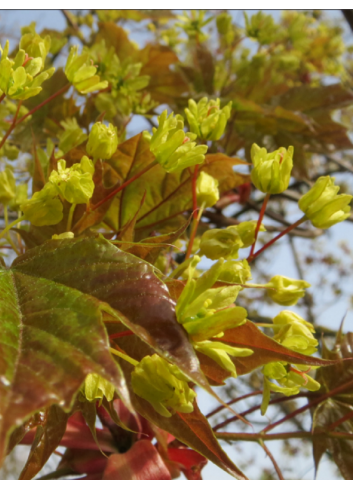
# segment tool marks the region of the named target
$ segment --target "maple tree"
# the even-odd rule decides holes
[[[34,23],[22,29],[18,46],[7,42],[1,47],[0,74],[0,201],[4,220],[0,239],[0,464],[17,444],[32,445],[20,479],[34,479],[54,452],[62,456],[57,469],[43,478],[169,480],[183,474],[189,479],[201,479],[201,470],[209,460],[239,480],[248,478],[220,446],[220,440],[259,443],[272,462],[279,479],[284,477],[266,442],[273,440],[311,440],[316,469],[325,451],[329,453],[345,479],[352,479],[353,443],[353,334],[338,332],[332,349],[319,339],[305,279],[294,243],[296,236],[314,240],[335,224],[352,221],[349,188],[343,194],[331,174],[352,171],[350,130],[352,99],[351,49],[344,46],[341,29],[327,22],[320,12],[284,12],[277,24],[271,16],[261,12],[245,17],[245,27],[236,26],[230,13],[194,12],[96,10],[81,15],[63,11],[68,26],[63,32],[47,29],[37,34]],[[282,236],[289,236],[300,279],[275,274],[254,285],[251,273],[257,273]],[[258,432],[249,431],[249,413],[264,413],[275,404],[283,410],[283,417]],[[125,24],[146,25],[152,40],[140,49],[129,37]],[[197,394],[202,389],[214,397],[220,406],[205,416],[197,404]],[[274,318],[261,318],[261,305],[271,301],[284,307]],[[288,308],[302,300],[307,308],[306,319]],[[229,390],[237,393],[228,401],[219,387],[232,377]],[[146,129],[131,136],[129,129],[138,116]],[[297,422],[298,431],[271,431],[292,420]],[[248,399],[256,403],[239,414],[234,405]],[[313,417],[310,431],[300,423],[301,412]],[[208,420],[222,411],[229,414],[215,424]],[[236,390],[241,380],[247,391],[241,395]],[[307,405],[292,404],[296,399],[307,399]],[[236,431],[219,431],[236,423]],[[336,83],[327,83],[327,76],[336,77]],[[277,224],[263,224],[267,216]],[[321,259],[318,251],[311,262]]]

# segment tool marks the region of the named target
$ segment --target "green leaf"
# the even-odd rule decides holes
[[[36,272],[52,266],[45,258],[54,255],[46,252],[45,247],[38,247],[21,257],[11,269],[0,268],[0,288],[1,292],[0,307],[1,328],[0,335],[0,459],[3,457],[7,438],[11,431],[33,413],[57,403],[66,411],[70,408],[74,396],[88,373],[94,372],[112,382],[126,403],[130,403],[122,374],[110,355],[108,340],[103,323],[99,301],[67,285],[54,282],[51,278],[32,273],[39,262],[43,265]],[[71,266],[69,255],[65,258],[61,254],[60,261]],[[50,244],[55,249],[58,244]]]

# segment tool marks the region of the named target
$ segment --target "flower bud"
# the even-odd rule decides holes
[[[267,288],[267,293],[272,300],[278,304],[286,306],[296,305],[297,301],[305,295],[305,289],[310,287],[309,283],[303,280],[299,280],[293,279],[286,277],[277,275],[272,278],[265,287]]]
[[[101,122],[96,122],[92,127],[87,144],[86,149],[89,155],[95,159],[99,158],[105,160],[110,159],[117,149],[118,143],[117,129],[110,123],[108,127]]]
[[[204,97],[196,104],[195,100],[189,99],[188,104],[188,108],[184,109],[187,117],[191,132],[195,133],[200,138],[213,141],[219,140],[223,134],[225,130],[227,122],[230,116],[232,106],[232,102],[230,102],[220,110],[220,100],[218,99],[208,101],[207,97]]]
[[[81,55],[78,55],[78,46],[72,46],[69,54],[65,68],[65,74],[70,82],[71,82],[80,93],[85,94],[98,90],[102,90],[108,86],[108,81],[100,81],[100,76],[96,75],[97,69],[90,61],[90,56],[88,52],[84,50]]]
[[[15,198],[16,190],[16,182],[12,170],[8,167],[6,167],[4,172],[0,172],[0,203],[4,205],[8,205],[11,200]]]
[[[220,274],[224,263],[223,259],[220,260],[195,280],[194,277],[196,267],[201,258],[196,255],[191,261],[188,268],[189,277],[187,283],[179,297],[176,308],[177,319],[191,336],[196,341],[202,341],[221,333],[228,329],[244,323],[247,313],[245,309],[241,307],[232,307],[241,288],[240,286],[224,286],[212,288]]]
[[[216,204],[219,199],[218,181],[210,175],[202,171],[201,171],[199,176],[197,180],[196,188],[197,198],[197,204],[200,206],[204,205],[206,208],[211,207]]]
[[[213,260],[216,260],[220,258],[238,258],[238,250],[243,246],[243,242],[240,236],[237,226],[231,226],[225,229],[215,229],[207,230],[202,236],[200,244],[200,253]]]
[[[191,413],[193,410],[193,402],[196,395],[194,391],[188,386],[187,379],[177,367],[171,364],[156,354],[144,357],[140,363],[135,368],[131,376],[131,382],[133,390],[136,394],[149,402],[158,413],[165,417],[169,417],[176,411],[184,413]]]
[[[40,191],[33,194],[32,198],[25,203],[21,205],[21,209],[24,214],[24,219],[29,220],[34,226],[45,226],[58,224],[63,218],[63,207],[62,203],[58,197],[58,192],[55,186],[50,181]]]
[[[266,148],[261,148],[254,143],[251,149],[251,157],[254,167],[251,172],[251,180],[255,187],[264,193],[275,194],[281,193],[287,189],[289,184],[293,162],[293,154],[294,150],[293,146],[289,146],[288,150],[282,147],[278,149],[278,150],[268,154]]]
[[[315,380],[304,372],[300,372],[300,366],[296,366],[295,369],[288,364],[281,362],[272,362],[267,364],[263,367],[264,381],[263,399],[261,407],[261,412],[263,416],[265,414],[270,400],[270,392],[282,393],[287,396],[298,394],[300,392],[300,388],[303,387],[311,391],[315,391],[320,388],[320,384]],[[270,381],[269,379],[277,380],[278,384]]]
[[[196,342],[194,345],[195,350],[209,357],[215,361],[219,365],[224,369],[229,371],[233,377],[237,377],[236,369],[234,364],[229,357],[229,355],[236,357],[245,357],[253,354],[253,351],[250,349],[233,347],[221,342],[213,341],[202,341],[200,342]]]
[[[112,401],[114,397],[115,388],[111,383],[99,375],[97,374],[88,374],[85,381],[84,386],[84,394],[88,401],[92,402],[98,399],[103,399],[105,396],[108,402]]]
[[[184,123],[182,116],[178,115],[174,117],[172,112],[168,117],[166,109],[158,118],[158,128],[153,128],[153,132],[152,136],[146,131],[143,132],[144,139],[150,143],[150,150],[154,155],[159,164],[168,172],[180,171],[189,167],[202,164],[205,158],[204,155],[209,148],[205,145],[198,145],[194,142],[196,135],[190,132],[186,133],[183,131]]]
[[[314,327],[298,315],[290,311],[283,311],[273,319],[273,327],[275,334],[273,338],[285,347],[306,355],[310,355],[316,352],[316,348],[318,342],[313,335]]]
[[[237,229],[240,237],[243,243],[242,247],[240,248],[245,248],[249,247],[254,243],[255,239],[255,232],[257,224],[257,221],[245,221],[235,226]],[[267,231],[263,224],[261,224],[259,230],[259,232]]]
[[[87,156],[83,156],[80,163],[76,163],[71,168],[66,169],[66,162],[62,159],[58,161],[58,171],[53,170],[49,178],[50,182],[56,185],[57,189],[61,196],[69,202],[73,204],[87,203],[93,194],[94,188],[94,183],[92,178],[94,170],[94,166],[91,160]]]
[[[232,18],[230,14],[226,12],[220,14],[216,17],[216,21],[217,29],[219,34],[224,35],[230,30],[232,23]]]
[[[337,195],[340,187],[334,185],[335,178],[328,176],[324,176],[318,178],[318,179],[313,186],[306,194],[302,196],[298,203],[300,209],[304,212],[306,217],[310,220],[315,227],[322,229],[326,229],[337,223],[342,221],[350,217],[351,210],[349,204],[352,198],[352,195],[343,194]]]
[[[246,259],[237,261],[233,260],[229,260],[225,261],[221,269],[221,271],[218,277],[219,281],[231,283],[244,284],[248,281],[252,279],[251,273],[251,269]]]

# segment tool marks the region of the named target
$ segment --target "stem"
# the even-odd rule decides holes
[[[71,229],[72,224],[73,216],[76,206],[76,205],[77,204],[73,203],[70,208],[68,218],[66,231],[69,232]]]
[[[91,207],[91,212],[95,210],[113,197],[118,193],[129,185],[136,180],[145,173],[158,164],[158,163],[155,159],[153,162],[142,170],[132,177],[119,187],[113,191],[107,196],[99,202]]]
[[[258,235],[260,228],[265,212],[270,196],[270,194],[266,194],[260,212],[255,231],[254,239],[254,243],[252,245],[248,260],[248,262],[253,255]]]
[[[271,430],[277,426],[298,415],[330,397],[332,397],[337,394],[349,388],[353,387],[353,380],[350,381],[340,386],[319,397],[318,397],[304,406],[292,412],[286,416],[282,418],[276,422],[268,425],[263,431],[265,433]]]
[[[262,390],[258,390],[251,393],[249,393],[231,400],[227,403],[225,403],[229,406],[240,401],[248,398],[251,397],[262,394],[263,391]],[[216,408],[208,414],[207,413],[206,418],[208,418],[218,413],[226,407],[222,405]]]
[[[109,348],[110,352],[117,356],[118,356],[128,362],[134,366],[137,366],[139,362],[133,359],[129,356],[113,348]]]
[[[119,338],[132,335],[135,334],[131,331],[123,331],[125,332],[116,333],[109,335],[109,338],[110,340]]]
[[[0,233],[0,239],[5,235],[7,234],[10,229],[18,223],[25,219],[24,218],[22,215],[21,217],[20,217],[5,227],[5,229],[1,232]]]
[[[31,115],[58,96],[62,94],[67,90],[70,88],[71,84],[69,83],[63,87],[44,101],[37,106],[35,107],[26,114],[17,122],[16,126],[23,122],[25,119]]]
[[[261,440],[260,443],[266,454],[267,454],[271,461],[280,480],[285,480],[281,471],[275,459],[270,451],[263,442],[263,440]]]
[[[250,263],[252,261],[260,254],[264,251],[279,239],[307,220],[306,216],[304,214],[304,216],[284,230],[278,235],[267,243],[258,251],[255,254],[248,258],[248,262]]]
[[[19,253],[11,237],[9,232],[8,231],[6,238],[9,243],[10,244],[12,249],[14,250],[17,255],[19,255]],[[5,228],[9,227],[8,226],[8,209],[7,205],[4,205],[4,210]]]
[[[0,103],[3,101],[6,96],[6,95],[4,92],[0,97]]]
[[[192,249],[193,245],[196,235],[198,227],[203,211],[205,207],[205,203],[203,203],[199,210],[196,220],[195,217],[192,226],[192,230],[190,238],[186,255],[185,259],[187,260],[190,256],[192,252]]]
[[[19,101],[14,118],[8,130],[2,139],[0,143],[0,149],[2,148],[6,141],[9,136],[14,128],[15,128],[18,115],[20,109],[22,104],[22,101]]]
[[[16,127],[20,124],[28,117],[34,113],[48,103],[58,96],[65,92],[71,85],[67,84],[50,97],[31,110],[20,119],[16,122],[19,110],[22,104],[21,100],[18,105],[16,114],[14,119],[9,129],[5,135],[0,143],[0,150],[15,127]]]
[[[285,440],[294,438],[305,439],[320,438],[327,437],[332,438],[352,440],[353,438],[353,434],[341,432],[314,433],[302,431],[295,432],[288,432],[271,434],[259,433],[229,433],[225,432],[215,433],[215,436],[219,439],[227,441],[247,441],[252,442],[261,440],[266,441]]]

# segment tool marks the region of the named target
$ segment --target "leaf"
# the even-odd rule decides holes
[[[147,89],[150,94],[152,99],[160,103],[174,104],[177,98],[190,89],[181,74],[171,68],[179,63],[179,59],[173,50],[166,46],[152,44],[148,44],[145,48],[140,51],[139,58],[143,65],[140,73],[141,77],[146,75],[150,76],[150,81]]]
[[[14,142],[20,146],[23,152],[31,152],[33,143],[33,134],[38,144],[45,144],[48,136],[55,138],[57,137],[57,125],[52,121],[61,121],[69,117],[75,116],[79,110],[75,103],[73,97],[66,98],[64,93],[51,101],[38,110],[22,124],[17,127],[11,137]],[[43,83],[43,90],[36,96],[25,101],[24,104],[29,110],[33,109],[69,83],[62,69],[58,69],[51,78]]]
[[[170,460],[178,464],[178,465],[188,480],[202,480],[201,473],[202,468],[207,464],[207,459],[195,451],[186,448],[182,447],[174,448],[175,447],[168,448],[168,456]]]
[[[143,206],[140,211],[135,229],[136,241],[148,236],[153,231],[164,233],[173,232],[186,222],[181,216],[183,212],[192,208],[191,176],[187,169],[183,172],[167,173],[160,165],[156,165],[124,189],[115,200],[105,219],[113,228],[118,229],[124,226],[139,209],[141,197],[146,191],[146,198]],[[149,144],[143,138],[141,133],[119,145],[117,152],[110,162],[111,166],[126,180],[131,178],[154,161],[154,157],[149,150]]]
[[[238,165],[248,165],[247,162],[238,158],[233,158],[221,153],[212,154],[206,155],[205,162],[200,169],[218,180],[219,184],[219,189],[221,194],[237,187],[242,184],[251,182],[250,175],[234,172],[233,166]]]
[[[66,429],[66,426],[69,415],[63,411],[60,407],[53,405],[46,410],[44,414],[44,419],[41,425],[37,427],[35,437],[26,463],[19,476],[19,480],[30,480],[41,470],[55,449],[59,446]]]
[[[277,99],[279,105],[288,110],[313,114],[313,111],[324,108],[327,111],[331,111],[335,109],[342,108],[353,103],[353,93],[349,90],[345,89],[341,84],[330,85],[317,87],[313,87],[306,85],[292,88],[278,98]]]
[[[155,236],[150,237],[145,239],[125,250],[130,253],[143,259],[149,263],[154,264],[160,253],[161,249],[165,248],[169,248],[171,244],[175,242],[186,230],[190,223],[191,217],[188,221],[176,231],[168,234]]]
[[[122,367],[131,390],[131,398],[136,411],[152,423],[171,434],[180,441],[207,458],[234,477],[240,479],[246,479],[246,477],[228,457],[219,444],[206,418],[203,416],[198,407],[196,401],[194,401],[194,411],[189,414],[185,414],[177,413],[168,418],[160,415],[154,409],[147,401],[134,394],[131,388],[131,378],[132,366],[125,362]],[[125,342],[127,338],[124,338]]]
[[[110,456],[103,474],[103,480],[171,480],[169,471],[160,455],[152,443],[147,440],[142,440],[135,443],[126,453],[114,454]]]
[[[339,334],[334,347],[331,352],[323,341],[322,356],[325,359],[336,361],[333,365],[331,365],[324,369],[318,371],[317,375],[317,379],[320,383],[325,391],[328,392],[338,387],[347,383],[353,379],[353,338],[353,333],[348,333],[343,336]],[[353,395],[346,392],[342,396],[342,401],[349,402],[353,407]],[[336,395],[334,399],[341,400],[340,395]],[[344,359],[352,359],[351,360],[341,361]]]
[[[71,287],[33,273],[32,266],[37,267],[37,272],[51,267],[55,263],[54,254],[47,253],[51,245],[54,250],[61,244],[50,242],[48,246],[38,247],[23,255],[11,269],[0,268],[0,317],[2,326],[0,332],[0,457],[2,459],[8,435],[14,428],[20,424],[34,412],[57,403],[65,410],[69,409],[75,394],[89,372],[95,372],[113,383],[124,400],[129,404],[129,397],[122,374],[110,355],[108,341],[103,322],[99,303],[94,297],[90,297]],[[62,271],[70,261],[68,253],[67,257],[60,256]],[[44,256],[51,257],[48,262]]]
[[[109,21],[107,22],[99,22],[98,24],[99,30],[95,40],[97,43],[104,40],[108,48],[112,46],[114,49],[120,61],[124,62],[123,61],[128,58],[133,58],[136,56],[137,50],[133,43],[129,39],[126,31],[121,27],[115,24],[114,22]]]
[[[313,452],[315,464],[315,470],[317,471],[322,455],[328,450],[330,451],[336,464],[341,472],[342,476],[347,480],[353,480],[353,440],[347,440],[338,438],[322,437],[313,437]],[[353,409],[348,405],[331,399],[327,399],[316,407],[313,416],[313,425],[312,430],[314,435],[330,431],[330,425],[347,415],[353,415]],[[340,433],[348,433],[353,434],[353,417],[337,426]]]
[[[134,216],[131,217],[131,218],[125,225],[121,230],[117,236],[117,240],[131,242],[126,244],[122,243],[120,246],[120,249],[125,250],[127,250],[132,247],[130,243],[134,241],[135,227],[137,218],[140,211],[144,203],[145,199],[146,193],[144,193],[140,203],[140,205]]]
[[[243,375],[267,363],[279,361],[283,361],[294,364],[314,366],[326,366],[331,364],[329,361],[307,356],[286,348],[264,334],[251,322],[247,321],[244,325],[225,331],[224,336],[217,340],[239,347],[244,347],[252,349],[254,353],[247,357],[243,357],[233,358],[233,363],[235,364],[238,375]]]
[[[61,284],[86,294],[87,300],[91,300],[95,303],[95,298],[108,304],[112,308],[107,312],[117,315],[122,322],[141,339],[168,360],[175,364],[193,381],[213,394],[199,366],[199,362],[183,327],[176,321],[175,304],[169,296],[167,288],[155,274],[156,269],[147,263],[128,253],[121,251],[103,238],[81,238],[83,239],[51,240],[19,257],[14,262],[13,269],[19,274],[36,278],[42,277],[43,282],[57,286]]]

